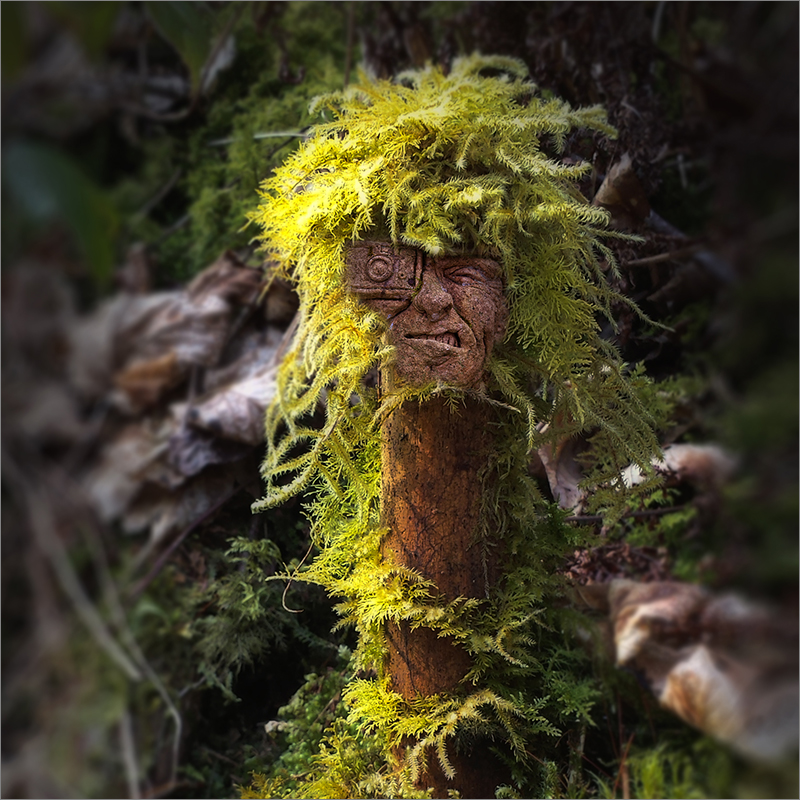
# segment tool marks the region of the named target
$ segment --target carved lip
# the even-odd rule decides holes
[[[443,345],[449,348],[461,348],[461,343],[459,335],[454,331],[443,331],[439,332],[427,332],[406,334],[404,338],[427,343],[434,343]]]

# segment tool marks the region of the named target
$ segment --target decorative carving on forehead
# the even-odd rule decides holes
[[[508,315],[504,296],[501,266],[495,260],[468,255],[430,257],[420,250],[407,247],[396,248],[385,242],[363,242],[349,248],[346,259],[348,287],[369,307],[385,315],[389,323],[389,339],[396,349],[395,375],[410,385],[420,386],[434,381],[464,388],[476,387],[482,382],[491,349],[503,338]]]
[[[391,244],[383,242],[366,242],[349,248],[347,255],[347,274],[349,288],[363,300],[376,298],[391,299],[410,299],[417,284],[422,270],[422,253],[413,248],[403,247],[395,249]]]

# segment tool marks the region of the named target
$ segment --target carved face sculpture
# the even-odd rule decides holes
[[[395,374],[409,384],[418,386],[435,380],[463,388],[475,387],[481,382],[491,350],[503,337],[508,314],[503,291],[502,270],[498,263],[490,259],[473,256],[454,256],[430,257],[420,250],[406,247],[395,248],[387,242],[364,242],[350,247],[347,256],[347,273],[349,288],[371,308],[384,314],[389,322],[389,339],[396,349]]]

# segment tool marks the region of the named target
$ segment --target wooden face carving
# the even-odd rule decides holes
[[[502,270],[498,263],[490,259],[473,256],[454,256],[430,257],[420,250],[407,247],[395,248],[387,242],[363,242],[349,248],[347,255],[347,286],[369,307],[384,314],[389,322],[389,337],[396,350],[395,374],[409,385],[420,386],[435,380],[464,389],[480,385],[492,347],[503,338],[508,315],[503,291]]]

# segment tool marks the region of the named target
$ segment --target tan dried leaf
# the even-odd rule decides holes
[[[650,212],[649,202],[635,171],[629,153],[625,153],[618,162],[610,168],[593,201],[593,205],[597,205],[607,209],[612,217],[612,224],[616,227],[626,229],[635,229],[640,227]]]
[[[154,544],[196,522],[226,498],[230,496],[241,483],[237,470],[225,467],[210,467],[176,490],[170,491],[154,489],[145,492],[133,502],[123,518],[123,528],[130,533],[150,527],[150,541]]]
[[[109,521],[119,518],[125,511],[147,482],[161,485],[168,490],[180,485],[184,480],[183,476],[171,471],[163,458],[167,451],[169,438],[175,429],[175,420],[167,419],[158,421],[149,419],[142,422],[127,425],[109,442],[104,446],[97,461],[82,481],[88,497],[101,519]]]
[[[732,477],[738,465],[737,458],[717,444],[673,444],[663,447],[663,459],[653,459],[652,464],[660,472],[675,482],[688,482],[703,490],[718,489]],[[642,482],[644,478],[638,466],[632,465],[623,470],[623,478],[627,486],[633,486]]]
[[[184,370],[179,363],[175,351],[171,351],[160,356],[147,360],[135,360],[114,375],[114,386],[125,398],[117,404],[128,406],[133,412],[156,405],[168,391],[180,383],[184,375]]]
[[[234,308],[253,302],[257,298],[261,280],[260,271],[244,266],[230,253],[225,253],[213,264],[197,276],[185,291],[160,292],[147,295],[120,295],[103,304],[93,315],[80,321],[72,332],[71,376],[74,383],[88,397],[101,397],[115,383],[118,389],[113,398],[116,405],[126,412],[138,413],[157,402],[167,390],[181,381],[193,365],[208,367],[216,366],[228,341]]]
[[[730,594],[715,596],[698,586],[673,582],[638,583],[627,580],[614,580],[609,587],[608,596],[617,663],[632,668],[643,675],[662,706],[676,713],[681,719],[733,747],[743,755],[759,760],[770,761],[785,758],[798,748],[798,621]]]
[[[207,373],[206,384],[210,390],[188,412],[187,421],[191,424],[232,440],[252,445],[259,445],[264,439],[264,416],[266,408],[275,396],[277,367],[276,356],[283,335],[277,328],[269,328],[265,333],[255,332],[244,340],[240,357],[230,365]]]
[[[585,440],[572,436],[567,436],[545,444],[537,450],[536,454],[541,462],[553,496],[560,508],[575,511],[579,510],[586,495],[585,491],[578,486],[583,477],[583,471],[575,456],[586,446]],[[538,426],[540,433],[545,434],[549,428],[548,424]]]

